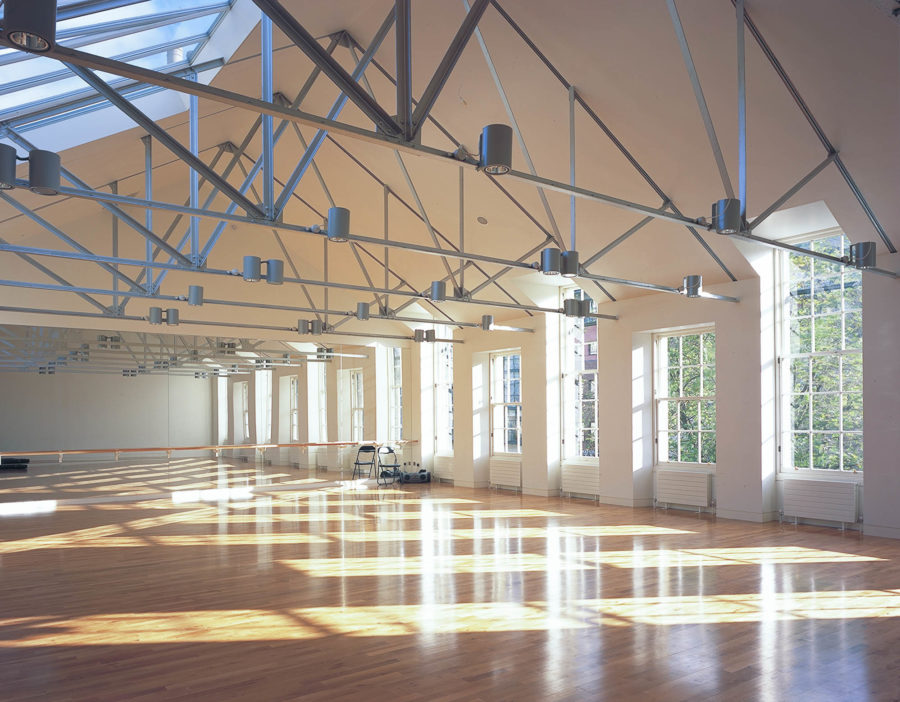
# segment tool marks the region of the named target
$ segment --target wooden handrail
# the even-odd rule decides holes
[[[218,456],[219,451],[226,450],[255,449],[261,451],[272,448],[296,448],[331,446],[350,446],[373,445],[377,446],[390,445],[400,445],[418,443],[418,440],[404,440],[392,442],[379,442],[374,441],[367,441],[292,443],[240,444],[234,445],[175,446],[165,447],[121,448],[76,449],[60,450],[20,451],[0,451],[0,460],[4,457],[58,456],[61,463],[63,455],[80,455],[102,453],[114,453],[117,459],[120,453],[166,452],[167,456],[173,452],[184,451],[201,451],[206,450],[215,451]]]

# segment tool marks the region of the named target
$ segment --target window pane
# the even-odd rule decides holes
[[[683,462],[699,462],[699,455],[698,438],[699,434],[696,432],[680,432],[681,452],[680,460]]]
[[[845,431],[863,431],[862,392],[843,394],[843,424],[842,429]]]
[[[668,389],[667,396],[672,397],[677,397],[681,396],[680,385],[680,369],[676,367],[670,369],[668,372]]]
[[[715,366],[716,352],[716,341],[715,334],[711,333],[706,333],[702,335],[703,339],[703,358],[702,362],[707,365]]]
[[[813,302],[814,314],[820,315],[837,312],[841,311],[842,289],[840,273],[825,275],[817,275],[813,283],[814,295]],[[814,265],[819,266],[821,262],[816,261]]]
[[[840,395],[836,394],[812,394],[812,428],[815,430],[832,430],[836,431],[840,429]]]
[[[679,365],[679,347],[680,337],[668,337],[667,342],[667,352],[668,366],[673,367]]]
[[[673,432],[668,435],[668,456],[667,460],[671,462],[676,462],[679,460],[678,441],[678,437],[677,433]]]
[[[701,366],[689,366],[682,369],[683,392],[683,396],[693,397],[697,397],[701,395]]]
[[[700,335],[687,335],[682,337],[682,365],[699,365],[701,361],[700,358]]]
[[[716,381],[715,366],[703,366],[703,383],[702,396],[708,396],[715,395],[716,391]]]
[[[714,432],[703,432],[700,434],[701,440],[701,463],[716,463],[716,436]]]
[[[667,428],[671,431],[677,431],[678,427],[678,402],[665,402],[667,415],[668,415]]]
[[[843,349],[862,349],[862,314],[860,310],[854,312],[850,312],[845,315],[845,337]]]
[[[863,470],[863,438],[861,434],[843,434],[843,459],[844,461],[843,470]]]
[[[836,432],[830,432],[828,433],[813,433],[812,437],[813,455],[813,468],[836,470],[840,468],[840,434]]]
[[[862,390],[862,354],[849,354],[842,357],[842,390],[847,391]]]
[[[825,356],[811,358],[812,374],[812,390],[815,392],[837,392],[840,388],[840,360],[839,356]]]
[[[790,350],[792,354],[807,353],[812,352],[811,327],[811,322],[810,318],[790,319]]]
[[[796,433],[792,435],[793,439],[793,465],[797,468],[810,468],[810,449],[809,445],[810,439],[810,434],[806,433]]]
[[[588,457],[596,456],[596,441],[594,432],[590,431],[585,431],[582,437],[581,446],[581,456]]]
[[[844,282],[844,310],[857,310],[862,308],[862,293],[861,282],[858,277],[858,274],[846,272]]]
[[[584,374],[580,376],[581,382],[580,384],[581,388],[581,398],[584,400],[593,400],[596,396],[596,374]]]
[[[699,402],[680,402],[680,429],[685,430],[693,430],[698,429],[698,424]]]
[[[810,396],[807,394],[801,394],[793,397],[791,401],[791,429],[809,431],[809,401]]]
[[[805,287],[790,292],[790,307],[789,309],[791,317],[797,317],[810,316],[812,313],[812,309],[810,291],[807,283]]]
[[[818,352],[825,351],[836,351],[842,348],[841,314],[832,314],[825,316],[814,318],[814,325],[815,339],[814,350]]]
[[[809,377],[810,363],[807,357],[791,359],[790,366],[793,392],[809,392]]]
[[[701,404],[701,427],[705,430],[714,430],[716,427],[716,403],[713,401],[703,401]]]

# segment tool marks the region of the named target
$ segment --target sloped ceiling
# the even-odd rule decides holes
[[[504,0],[502,6],[683,213],[690,217],[709,216],[710,203],[725,195],[665,2]],[[833,0],[748,0],[746,7],[895,243],[900,243],[900,213],[894,193],[900,169],[900,28],[879,4]],[[287,223],[320,224],[331,203],[350,208],[353,234],[385,236],[385,185],[388,189],[388,234],[391,239],[434,246],[394,150],[341,137],[326,139],[315,160],[319,173],[307,171],[283,217]],[[747,35],[748,162],[748,217],[757,215],[825,157],[823,146],[757,44]],[[492,5],[478,25],[539,175],[561,181],[569,179],[569,108],[567,90]],[[555,226],[564,242],[569,242],[569,198],[549,192],[550,220],[533,185],[500,177],[494,182],[468,168],[464,175],[464,242],[468,251],[512,260],[546,243]],[[737,180],[737,100],[734,8],[729,0],[681,0],[678,8],[732,182]],[[729,277],[685,227],[656,219],[589,267],[595,273],[677,287],[685,274],[702,274],[706,285],[727,282]],[[472,37],[431,113],[453,138],[474,154],[482,125],[510,122],[478,41]],[[286,259],[286,274],[321,281],[325,275],[325,242],[315,236],[272,229],[229,223],[207,262],[212,269],[239,269],[243,255]],[[576,109],[576,181],[582,187],[654,207],[662,205],[658,195],[582,108]],[[63,164],[97,189],[116,181],[119,193],[142,196],[144,151],[137,128],[63,152]],[[412,8],[412,93],[421,95],[466,13],[463,1],[417,0]],[[403,154],[402,160],[442,248],[459,241],[459,171],[455,165]],[[285,0],[284,4],[313,35],[323,38],[343,30],[365,47],[393,5],[389,0]],[[164,295],[186,295],[188,284],[203,284],[207,297],[288,306],[324,308],[325,288],[318,286],[248,284],[239,279],[173,271],[161,285]],[[94,203],[13,192],[15,198],[98,254],[112,252],[112,218]],[[837,169],[831,166],[783,206],[823,201],[854,242],[878,238]],[[583,261],[639,222],[641,215],[580,199],[577,205],[577,245]],[[328,280],[357,285],[385,285],[382,247],[331,245],[328,249]],[[209,163],[225,144],[241,144],[257,115],[201,100],[201,154]],[[448,272],[440,257],[391,249],[388,285],[421,291]],[[250,27],[248,37],[215,79],[214,85],[253,96],[259,95],[259,31]],[[197,309],[181,305],[183,317],[287,327],[313,314],[282,310],[207,306]],[[275,90],[293,101],[314,65],[276,30]],[[155,144],[154,199],[184,204],[188,193],[188,168]],[[0,236],[13,244],[66,249],[56,238],[0,202]],[[390,32],[366,76],[379,103],[394,113],[394,34]],[[512,271],[475,294],[480,299],[545,305],[527,295],[538,272]],[[3,304],[94,312],[86,302],[70,294],[2,288]],[[520,310],[451,303],[439,308],[422,301],[421,309],[442,319],[475,322],[486,312],[500,320],[523,316]],[[73,284],[109,289],[112,277],[92,263],[41,260]],[[704,231],[702,236],[736,279],[753,277],[753,270],[730,240]],[[290,125],[275,148],[276,177],[283,183],[304,151],[296,130]],[[337,88],[321,75],[300,108],[324,116],[338,96]],[[48,277],[10,254],[1,254],[0,278],[46,282]],[[384,320],[347,320],[343,330],[408,334],[408,325]],[[375,302],[371,292],[331,289],[327,307],[350,311],[360,301]],[[124,224],[118,224],[118,254],[140,259],[145,242]],[[261,151],[260,135],[254,136],[229,179],[238,185]],[[465,288],[472,290],[503,268],[491,263],[466,267]],[[456,145],[432,123],[423,129],[422,143],[449,150]],[[189,141],[186,112],[160,123],[185,145]],[[349,102],[339,119],[368,129],[372,124]],[[350,71],[358,55],[340,44],[333,55]],[[647,292],[618,285],[606,287],[619,300]],[[103,320],[103,328],[145,329],[147,323]],[[153,230],[164,234],[175,216],[156,212]],[[126,314],[143,316],[153,301],[131,300]],[[514,146],[513,168],[528,170],[522,152]],[[215,166],[220,173],[235,155],[226,149]],[[201,240],[206,240],[216,223],[201,221]],[[183,219],[171,235],[177,242],[187,229]],[[224,210],[229,201],[218,195],[210,208]],[[21,316],[0,312],[0,320],[23,321]],[[304,127],[298,130],[308,143],[315,131]],[[393,296],[392,308],[413,299]],[[616,303],[607,301],[602,312],[615,313]],[[600,301],[608,300],[594,286],[587,286]],[[64,316],[48,324],[78,323]],[[450,259],[449,267],[457,277],[459,261]]]

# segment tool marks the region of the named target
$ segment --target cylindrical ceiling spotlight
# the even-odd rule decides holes
[[[688,275],[683,277],[683,290],[686,297],[691,298],[696,298],[700,297],[702,290],[702,275]]]
[[[154,325],[158,325],[162,323],[162,309],[159,307],[150,307],[148,314],[148,320],[150,324]]]
[[[170,326],[174,326],[179,324],[179,310],[175,308],[168,308],[166,311],[166,324]]]
[[[731,198],[732,199],[722,199],[712,205],[712,219],[715,230],[720,234],[737,234],[741,229],[741,204],[740,200]]]
[[[859,269],[874,268],[877,264],[877,260],[876,243],[871,241],[851,244],[850,249],[850,260],[853,266]]]
[[[479,166],[486,173],[492,175],[502,175],[508,173],[511,168],[513,131],[510,126],[503,124],[492,124],[484,127],[479,139],[479,147],[480,157]]]
[[[5,4],[4,23],[4,30],[6,37],[10,42],[27,51],[42,53],[47,51],[55,44],[56,32],[57,4],[56,0],[8,0]]]
[[[581,316],[581,307],[580,302],[582,301],[572,298],[564,299],[563,310],[566,317],[577,317]]]
[[[431,301],[446,301],[446,283],[443,281],[433,281],[431,284]]]
[[[277,259],[269,259],[266,263],[267,269],[265,279],[268,284],[277,285],[282,285],[284,278],[284,261]]]
[[[484,331],[490,331],[492,326],[494,322],[494,318],[493,315],[483,315],[481,319],[481,326]]]
[[[254,256],[243,256],[243,280],[250,282],[258,282],[261,278],[261,258]]]
[[[562,267],[562,255],[560,250],[556,248],[547,248],[541,251],[541,272],[545,275],[556,275],[560,274]]]
[[[561,274],[565,277],[574,277],[578,275],[579,271],[579,255],[577,251],[573,250],[561,252]]]
[[[363,302],[358,302],[357,307],[356,316],[358,320],[363,321],[370,319],[370,307],[369,303]]]
[[[414,332],[414,341],[417,343],[421,343],[425,341],[425,329],[415,329]]]
[[[190,285],[188,293],[188,304],[191,306],[202,306],[204,299],[204,290],[202,286],[194,285]]]
[[[310,321],[310,333],[314,335],[318,335],[322,334],[324,330],[324,326],[321,320],[316,319]]]
[[[297,323],[297,330],[299,335],[305,335],[310,333],[310,324],[309,320],[304,320],[300,319]]]
[[[332,207],[328,209],[327,232],[327,237],[329,241],[338,242],[347,242],[349,234],[350,214],[349,209],[341,207]]]
[[[10,145],[0,144],[0,189],[11,189],[15,187],[16,173],[16,149]]]
[[[56,195],[60,186],[60,171],[61,167],[60,156],[56,153],[44,150],[31,150],[29,154],[29,187],[33,192],[44,195]]]
[[[436,331],[432,329],[428,330],[425,330],[425,341],[431,343],[435,342],[436,338]]]

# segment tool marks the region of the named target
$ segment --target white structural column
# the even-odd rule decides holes
[[[900,396],[900,317],[897,304],[900,294],[900,281],[880,276],[865,276],[863,283],[863,369],[864,445],[864,496],[863,513],[865,534],[900,538],[900,511],[897,506],[900,487]],[[900,254],[885,254],[878,257],[879,268],[900,271]]]

